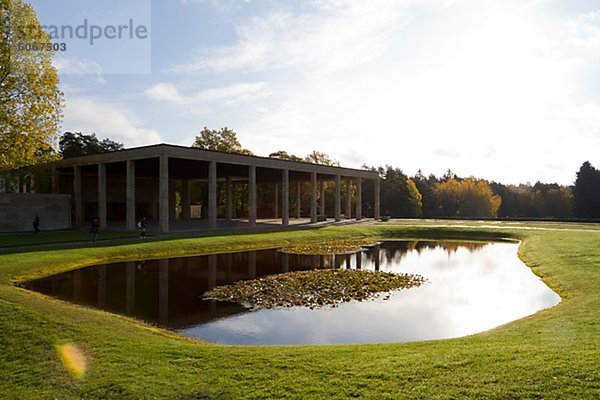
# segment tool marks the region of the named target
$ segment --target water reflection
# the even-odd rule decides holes
[[[235,253],[98,265],[56,275],[25,283],[25,287],[65,300],[139,318],[180,332],[185,335],[221,343],[244,344],[370,343],[421,340],[462,336],[482,331],[525,316],[558,303],[561,299],[538,279],[516,256],[517,245],[506,243],[481,243],[408,241],[385,241],[358,253],[333,256],[306,256],[282,253],[272,249]],[[280,273],[316,268],[350,268],[421,274],[430,281],[427,285],[393,293],[388,300],[346,303],[337,308],[311,309],[299,308],[250,311],[236,304],[200,300],[205,291],[218,285]]]

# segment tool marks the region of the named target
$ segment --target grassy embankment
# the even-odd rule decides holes
[[[0,256],[0,398],[284,398],[514,398],[597,398],[600,391],[600,290],[600,226],[567,225],[567,230],[528,229],[538,225],[508,224],[498,230],[468,222],[470,228],[455,226],[436,227],[436,223],[405,222],[401,224],[337,227],[297,231],[178,239],[168,238],[138,242],[101,243],[97,245],[65,245],[42,251],[16,251]],[[309,241],[368,236],[391,236],[411,238],[455,238],[488,239],[496,237],[521,238],[520,257],[556,291],[563,297],[563,302],[554,308],[481,334],[459,339],[397,344],[288,347],[242,347],[209,345],[150,327],[131,319],[61,302],[14,287],[13,282],[98,262],[263,247]],[[73,341],[83,348],[89,360],[89,370],[83,379],[72,378],[59,361],[54,345]]]

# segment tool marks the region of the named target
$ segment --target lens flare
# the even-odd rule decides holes
[[[77,379],[81,379],[85,376],[87,365],[86,357],[83,351],[75,343],[65,343],[67,344],[56,345],[57,352],[65,368]]]

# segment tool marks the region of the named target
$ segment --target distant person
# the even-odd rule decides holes
[[[145,239],[146,237],[147,222],[145,217],[142,217],[138,223],[138,227],[140,230],[140,234],[139,238],[141,239]]]
[[[99,231],[100,226],[99,222],[97,218],[95,218],[92,222],[90,229],[90,233],[91,241],[92,243],[96,243],[98,231]]]
[[[40,219],[38,215],[36,213],[33,222],[34,233],[36,234],[40,232],[39,225],[40,227]]]

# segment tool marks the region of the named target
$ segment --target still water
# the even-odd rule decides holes
[[[356,254],[333,256],[309,256],[284,254],[274,249],[211,255],[97,265],[63,273],[24,283],[26,288],[68,301],[138,318],[175,331],[183,335],[221,344],[310,344],[399,342],[458,337],[487,330],[557,304],[561,299],[524,265],[517,257],[517,244],[413,241],[385,241]],[[234,303],[201,300],[205,291],[218,285],[290,271],[307,270],[315,268],[357,268],[423,275],[428,281],[424,286],[393,292],[388,300],[378,299],[369,301],[345,303],[336,308],[307,309],[302,307],[252,311]]]

